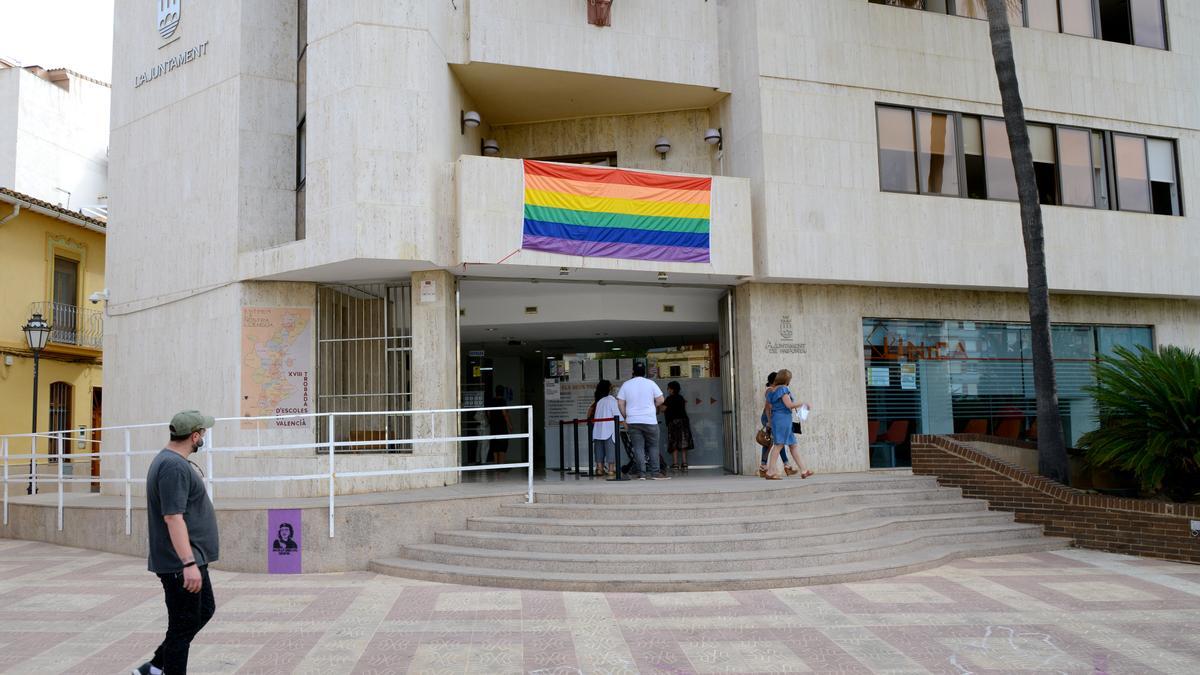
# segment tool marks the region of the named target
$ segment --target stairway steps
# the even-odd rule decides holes
[[[830,504],[873,504],[947,500],[961,497],[961,488],[934,488],[841,491],[796,495],[783,499],[724,502],[715,505],[705,502],[689,502],[621,504],[551,504],[541,503],[508,505],[501,508],[500,513],[507,516],[574,520],[579,519],[597,520],[660,519],[687,518],[692,519],[715,518],[730,518],[759,515],[768,509],[786,512],[795,509],[808,507],[819,509]]]
[[[986,510],[986,502],[961,498],[948,500],[923,500],[911,503],[860,505],[846,507],[837,511],[804,512],[792,511],[763,512],[753,517],[747,516],[728,518],[684,518],[672,520],[607,520],[592,519],[580,520],[502,516],[485,516],[468,518],[467,530],[537,534],[590,536],[653,536],[668,537],[781,531],[807,524],[813,526],[861,517],[896,515],[916,515],[970,511],[981,512]]]
[[[863,478],[861,474],[834,474],[805,480],[791,479],[783,481],[746,480],[735,488],[725,487],[716,491],[708,489],[684,478],[667,482],[635,481],[620,484],[604,481],[577,486],[538,488],[536,501],[547,504],[581,504],[598,505],[700,503],[706,504],[762,500],[766,501],[820,493],[871,490],[938,488],[936,477],[904,475]],[[629,490],[617,491],[612,488],[616,485],[637,486]]]
[[[814,546],[838,542],[857,541],[893,532],[933,527],[967,527],[1012,523],[1012,513],[976,510],[956,513],[915,515],[903,517],[857,520],[819,528],[811,527],[764,532],[715,535],[709,534],[686,536],[576,536],[466,530],[440,532],[435,535],[435,543],[454,546],[508,550],[580,553],[601,550],[612,553],[680,553],[718,550],[731,551],[763,550],[782,547],[803,538],[807,545]]]
[[[1025,539],[963,545],[922,546],[915,550],[884,558],[798,569],[744,570],[680,574],[653,573],[633,575],[623,571],[615,574],[598,569],[585,573],[552,572],[536,570],[488,568],[441,564],[403,558],[393,558],[373,561],[370,568],[377,573],[448,583],[530,589],[602,592],[643,592],[718,591],[803,586],[866,580],[895,576],[934,567],[954,559],[1054,550],[1069,546],[1070,540],[1040,537]]]
[[[793,541],[789,547],[772,550],[669,554],[558,553],[480,549],[432,544],[407,545],[402,552],[407,558],[429,562],[470,567],[515,568],[526,570],[585,573],[594,570],[622,570],[631,575],[654,573],[678,574],[783,568],[806,568],[886,558],[928,546],[974,544],[1040,537],[1041,527],[1008,523],[1004,525],[897,533],[865,541],[809,546],[801,539]]]

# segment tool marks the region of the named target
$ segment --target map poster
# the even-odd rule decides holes
[[[313,412],[313,348],[315,333],[312,308],[302,307],[290,308],[272,307],[244,307],[242,315],[241,348],[241,416],[248,417],[306,414]],[[309,418],[277,419],[270,424],[272,428],[309,427]],[[257,423],[244,420],[242,428],[255,428]]]

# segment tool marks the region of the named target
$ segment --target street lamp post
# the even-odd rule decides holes
[[[39,357],[47,342],[51,329],[40,313],[35,312],[22,328],[27,340],[28,346],[32,350],[34,360],[33,383],[33,401],[32,424],[31,432],[35,434],[32,438],[30,464],[30,477],[27,489],[27,494],[35,494],[36,490],[34,482],[36,467],[36,444],[38,401],[38,391]]]

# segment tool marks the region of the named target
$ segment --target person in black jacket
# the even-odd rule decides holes
[[[667,446],[672,458],[671,469],[686,471],[688,467],[687,460],[687,451],[695,447],[688,416],[686,409],[686,399],[682,396],[679,382],[673,381],[668,384],[668,394],[664,401],[664,415],[667,433]],[[682,453],[682,461],[679,460]]]

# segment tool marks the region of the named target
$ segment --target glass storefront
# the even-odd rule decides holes
[[[911,458],[908,440],[913,434],[977,433],[1024,440],[1037,440],[1036,412],[1029,324],[1020,323],[867,318],[863,322],[863,336],[871,467],[910,466]],[[1154,346],[1151,326],[1052,325],[1052,333],[1059,402],[1067,443],[1072,446],[1083,433],[1095,428],[1095,405],[1084,389],[1093,384],[1092,365],[1100,356],[1112,354],[1114,347]]]

